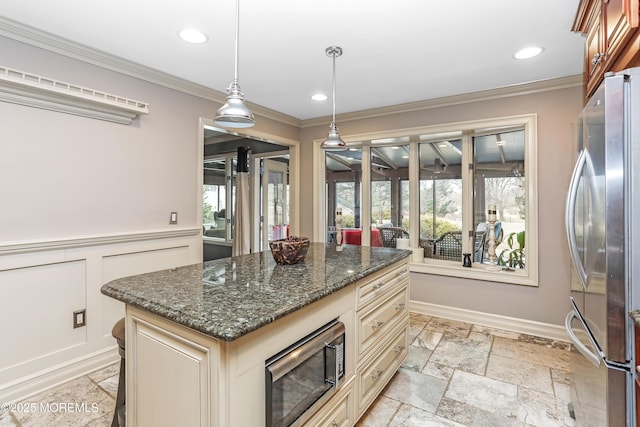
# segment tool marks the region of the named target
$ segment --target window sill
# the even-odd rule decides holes
[[[410,262],[410,271],[416,273],[420,273],[462,278],[511,284],[538,287],[537,281],[531,278],[528,271],[488,271],[485,265],[477,265],[475,264],[471,267],[465,267],[455,262],[444,262],[440,261],[436,263],[425,258],[424,262]]]

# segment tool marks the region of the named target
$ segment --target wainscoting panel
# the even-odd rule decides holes
[[[9,370],[18,366],[74,346],[83,345],[86,341],[86,327],[73,328],[73,311],[86,309],[85,261],[80,261],[67,262],[14,269],[0,272],[0,287],[2,295],[10,295],[10,298],[3,298],[2,306],[3,320],[0,324],[0,332],[4,349],[11,348],[11,351],[0,351],[0,384],[6,382],[5,374]]]
[[[111,334],[111,330],[116,321],[124,315],[124,304],[100,293],[100,289],[106,282],[122,277],[202,262],[202,239],[199,228],[160,232],[103,236],[48,242],[38,242],[0,247],[0,332],[3,342],[0,348],[0,402],[10,402],[19,400],[119,360],[116,343]],[[86,326],[73,329],[73,311],[86,309]]]
[[[124,277],[172,268],[193,263],[190,259],[190,249],[188,243],[178,246],[158,249],[154,248],[149,250],[106,256],[102,258],[102,285],[113,280]],[[124,304],[112,298],[102,295],[103,325],[103,336],[111,337],[111,330],[116,321],[124,316]]]

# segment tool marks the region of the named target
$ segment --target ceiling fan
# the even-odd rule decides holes
[[[434,164],[429,166],[425,165],[421,165],[420,168],[421,170],[425,170],[430,172],[434,174],[446,173],[447,165],[447,164],[442,161],[438,156],[434,160]]]

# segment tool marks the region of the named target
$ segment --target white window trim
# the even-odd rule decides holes
[[[527,271],[487,271],[482,265],[475,265],[470,268],[462,267],[461,263],[441,261],[433,262],[425,258],[424,262],[410,262],[411,272],[448,276],[529,286],[538,286],[539,259],[538,254],[538,194],[537,123],[537,113],[492,119],[460,122],[371,133],[342,136],[346,143],[411,135],[447,132],[453,130],[467,132],[480,129],[518,125],[525,125],[525,161],[527,198],[525,219],[527,246]],[[327,229],[325,184],[326,180],[325,153],[321,147],[322,139],[314,140],[313,155],[314,172],[313,189],[313,211],[320,213],[313,218],[313,241],[326,242]],[[412,160],[409,167],[410,195],[411,202],[418,200],[419,190],[419,173],[416,162]],[[419,205],[413,202],[410,207],[410,230],[419,230]],[[367,182],[364,175],[369,169],[368,165],[369,159],[365,154],[363,145],[362,165],[363,173],[363,182]],[[410,232],[410,247],[418,247],[418,235],[414,232]],[[369,223],[363,220],[363,245],[368,243],[369,230],[365,230]],[[366,191],[367,185],[363,185],[362,206],[369,206]],[[418,154],[417,144],[413,144],[410,149],[411,159],[416,159]],[[464,199],[463,211],[469,211],[470,205],[473,201]]]

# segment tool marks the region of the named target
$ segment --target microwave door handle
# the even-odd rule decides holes
[[[576,201],[578,192],[580,178],[583,172],[586,162],[588,154],[585,148],[580,153],[572,174],[565,209],[565,222],[570,255],[572,259],[578,275],[584,289],[586,289],[587,283],[587,277],[585,269],[578,252],[574,218]]]
[[[334,389],[337,389],[339,385],[340,363],[338,356],[338,345],[333,345],[325,342],[325,347],[327,352],[333,352],[333,362],[334,360],[333,366],[334,370],[333,375],[333,379],[331,379],[331,375],[327,372],[326,375],[325,382],[332,385]]]
[[[578,339],[573,330],[571,326],[571,321],[575,318],[579,318],[574,310],[571,310],[566,317],[565,322],[565,328],[571,342],[582,355],[591,363],[596,367],[600,367],[601,358],[596,354],[591,351]],[[585,333],[589,334],[586,330]]]

